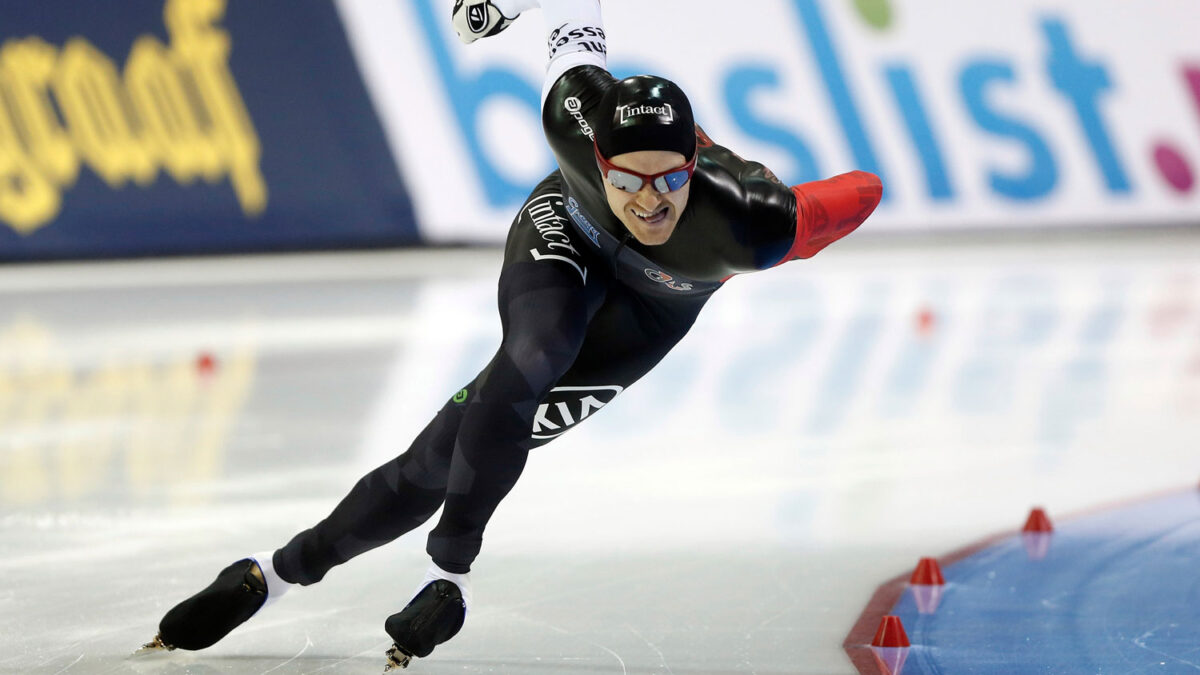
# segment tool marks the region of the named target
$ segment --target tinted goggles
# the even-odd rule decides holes
[[[615,166],[602,156],[597,146],[594,143],[594,151],[597,163],[605,180],[615,187],[625,192],[638,193],[647,182],[660,193],[666,193],[675,191],[683,187],[690,179],[695,169],[697,153],[684,165],[661,173],[650,175],[643,174]]]

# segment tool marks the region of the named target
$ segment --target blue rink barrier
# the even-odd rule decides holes
[[[1193,488],[1056,524],[1054,534],[1008,537],[996,540],[945,567],[945,586],[937,592],[937,600],[917,596],[923,589],[909,585],[888,613],[899,617],[912,645],[901,658],[886,654],[881,663],[893,663],[892,675],[1051,673],[1058,675],[1102,673],[1193,673],[1200,665],[1194,631],[1200,623],[1200,606],[1197,602],[1196,562],[1200,554],[1200,492]],[[856,660],[861,672],[876,672],[867,662]],[[847,644],[853,658],[864,648]]]
[[[81,3],[76,0],[41,0],[35,3],[0,3],[0,221],[0,261],[386,246],[419,243],[411,202],[361,78],[334,4],[323,0],[123,0],[118,3]]]

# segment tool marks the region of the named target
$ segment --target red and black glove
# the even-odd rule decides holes
[[[852,232],[874,211],[882,196],[882,183],[876,175],[861,171],[853,171],[822,180],[811,182],[791,187],[797,202],[797,226],[795,239],[791,248],[779,264],[799,258],[810,258],[825,247]]]

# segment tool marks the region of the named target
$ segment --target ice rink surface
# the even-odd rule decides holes
[[[1058,516],[1197,482],[1200,472],[1200,237],[1177,232],[1094,234],[1020,240],[999,239],[845,241],[812,260],[733,280],[710,303],[691,333],[655,371],[564,437],[534,453],[518,486],[497,512],[474,570],[475,608],[461,634],[405,672],[590,674],[855,673],[841,644],[879,583],[910,570],[919,557],[939,555],[1019,525],[1034,504]],[[0,267],[0,673],[378,673],[389,645],[382,621],[407,603],[426,566],[424,528],[333,571],[321,584],[292,592],[211,649],[131,658],[128,653],[153,636],[160,616],[238,557],[277,547],[321,518],[363,473],[401,451],[443,402],[485,365],[499,339],[494,297],[498,250],[454,250]]]

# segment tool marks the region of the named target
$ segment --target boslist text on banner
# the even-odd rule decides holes
[[[355,247],[416,243],[417,237],[411,205],[360,76],[335,7],[325,0],[124,0],[114,3],[41,0],[0,4],[0,236],[0,260],[74,258]]]
[[[690,94],[699,124],[718,142],[765,164],[791,184],[854,169],[872,170],[883,178],[886,197],[864,232],[1089,226],[1194,225],[1200,222],[1200,47],[1195,37],[1200,5],[1190,0],[1131,3],[1120,0],[979,0],[747,0],[733,9],[728,3],[604,0],[609,67],[619,77],[648,71],[677,81]],[[546,55],[544,25],[538,9],[521,18],[503,34],[464,47],[452,33],[449,3],[437,0],[337,0],[357,57],[412,195],[424,238],[435,241],[499,241],[530,188],[554,167],[542,134],[538,107]]]

